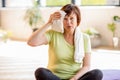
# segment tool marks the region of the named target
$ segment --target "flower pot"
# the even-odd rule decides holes
[[[117,37],[113,37],[113,47],[116,48],[118,47],[119,38]]]
[[[101,42],[101,40],[100,36],[90,36],[91,43],[91,47],[94,48],[100,46]]]

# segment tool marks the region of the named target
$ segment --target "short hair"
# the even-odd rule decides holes
[[[60,9],[64,11],[65,11],[66,15],[68,15],[68,17],[71,13],[75,13],[77,16],[77,26],[80,24],[81,20],[81,15],[79,7],[73,4],[68,4],[64,6]]]

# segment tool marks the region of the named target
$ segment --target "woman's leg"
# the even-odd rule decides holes
[[[102,71],[98,69],[93,69],[95,70],[92,70],[83,75],[79,80],[102,80],[103,76],[103,75]]]
[[[35,72],[35,76],[36,80],[60,80],[60,78],[59,78],[55,75],[49,70],[44,68],[38,68]]]

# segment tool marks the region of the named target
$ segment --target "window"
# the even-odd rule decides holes
[[[85,5],[83,6],[88,5],[94,6],[95,5],[102,6],[100,5],[104,6],[108,6],[107,5],[111,6],[120,5],[120,0],[81,0],[81,5]]]
[[[0,1],[2,2],[2,7],[28,7],[32,6],[32,2],[34,1],[31,0],[4,0]]]
[[[71,0],[46,0],[46,6],[63,6],[63,5],[71,3]]]
[[[39,1],[37,2],[41,5],[39,6],[63,6],[63,5],[71,3],[83,6],[120,6],[120,0],[37,0],[35,1]],[[0,0],[0,6],[5,7],[27,7],[32,6],[32,4],[33,0]]]
[[[116,6],[120,5],[120,0],[46,0],[46,6],[60,6],[70,3],[72,3],[83,6]],[[43,0],[41,0],[41,1],[42,1]]]
[[[105,5],[105,0],[81,0],[81,5]]]

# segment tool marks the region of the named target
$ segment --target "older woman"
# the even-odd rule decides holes
[[[48,30],[49,26],[52,24],[53,20],[57,20],[60,19],[61,15],[59,12],[55,12],[52,14],[51,14],[49,19],[48,22],[39,29],[32,34],[28,41],[28,44],[31,46],[37,46],[45,44],[48,44],[49,46],[49,60],[47,68],[48,69],[44,68],[38,68],[35,72],[35,74],[36,80],[101,80],[103,75],[101,71],[97,69],[91,70],[89,70],[90,66],[90,58],[91,52],[89,52],[89,48],[92,48],[87,46],[89,46],[88,42],[89,38],[84,35],[83,36],[83,37],[85,41],[84,45],[85,55],[82,62],[80,63],[76,63],[74,60],[74,53],[75,49],[74,40],[74,35],[76,27],[79,26],[81,20],[81,16],[79,8],[75,5],[71,4],[67,4],[60,9],[66,13],[66,14],[63,21],[64,29],[64,33],[57,32],[52,30]],[[40,53],[43,54],[45,53]]]

